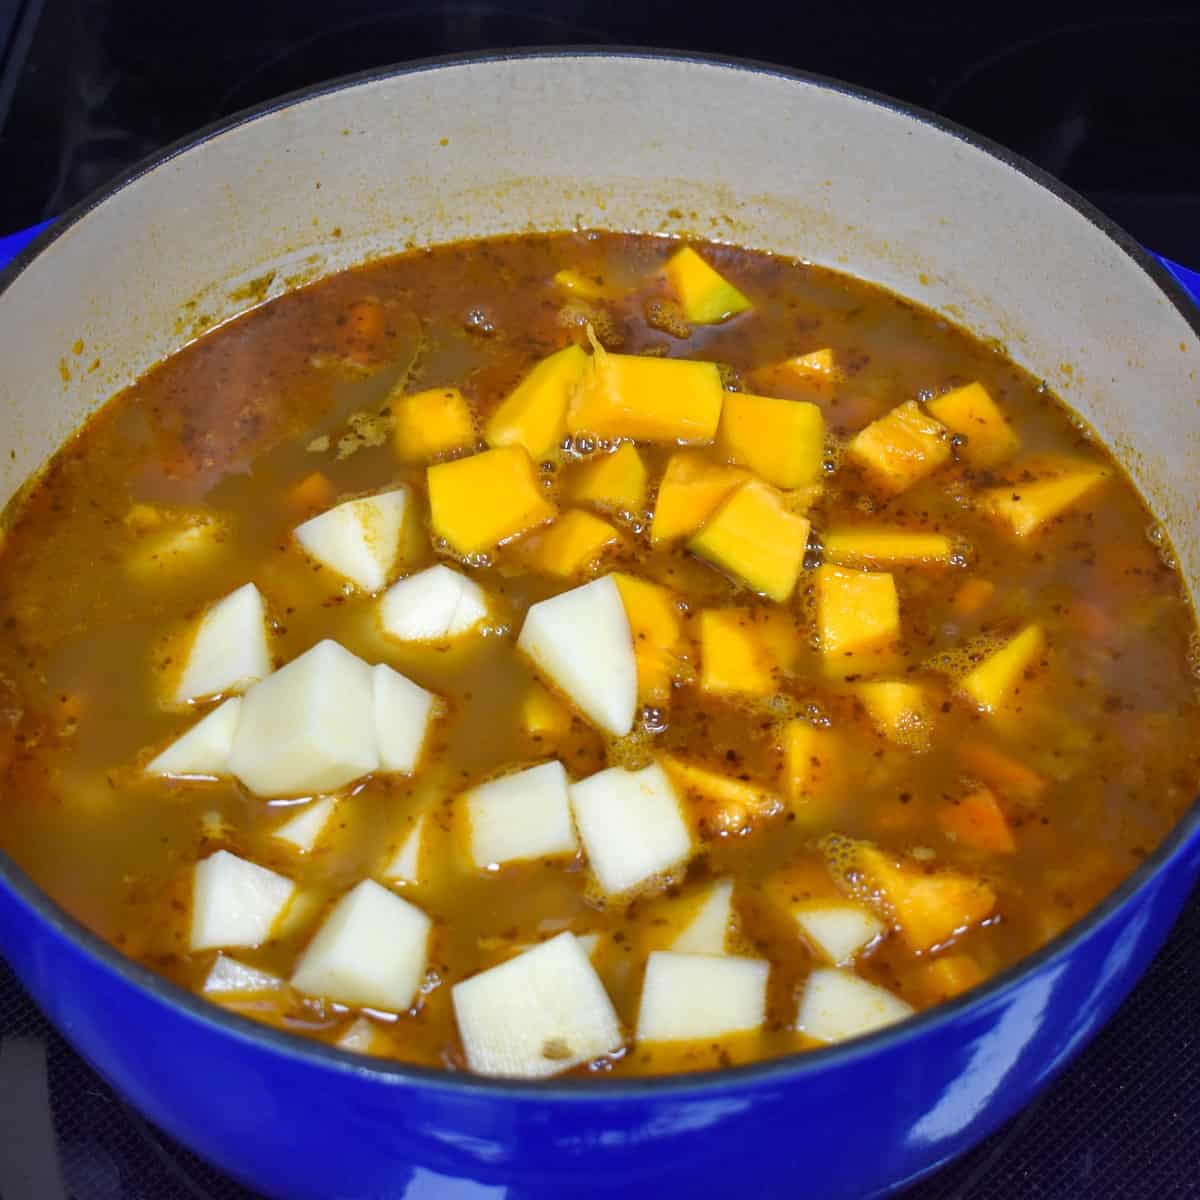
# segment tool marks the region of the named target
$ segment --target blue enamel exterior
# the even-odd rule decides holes
[[[640,1195],[667,1186],[673,1195],[837,1200],[887,1195],[968,1149],[1026,1104],[1100,1028],[1130,990],[1166,937],[1200,870],[1200,811],[1195,808],[1147,866],[1074,930],[985,988],[888,1031],[846,1046],[728,1072],[672,1080],[520,1086],[383,1065],[268,1030],[209,1006],[118,956],[54,906],[0,854],[0,950],[48,1017],[109,1082],[155,1124],[223,1170],[259,1191],[288,1200],[333,1196],[350,1200],[533,1200]],[[1172,276],[1200,301],[1200,275],[1164,261]],[[0,266],[20,250],[34,231],[0,240]]]

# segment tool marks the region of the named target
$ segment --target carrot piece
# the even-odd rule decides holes
[[[1003,854],[1016,852],[1016,845],[1010,826],[993,793],[988,788],[983,788],[942,809],[939,815],[939,822],[943,830],[963,843],[986,852]]]
[[[968,579],[959,587],[952,601],[954,610],[959,616],[970,616],[979,612],[992,598],[996,589],[995,584],[989,580],[973,577]]]
[[[974,958],[964,953],[954,953],[940,956],[918,968],[916,975],[918,986],[924,998],[931,1003],[939,1003],[957,996],[982,982],[984,978],[984,971]]]
[[[1046,787],[1046,780],[1034,770],[1011,756],[985,743],[967,743],[959,747],[959,757],[965,768],[997,793],[1009,799],[1026,802],[1035,802]]]
[[[321,471],[314,471],[294,485],[285,493],[284,500],[286,507],[297,512],[306,513],[321,511],[330,506],[335,498],[336,492],[330,480]]]

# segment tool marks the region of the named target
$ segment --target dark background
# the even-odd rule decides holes
[[[184,5],[165,0],[0,0],[0,235],[55,216],[143,156],[225,114],[320,80],[392,62],[438,54],[519,45],[634,44],[702,50],[774,61],[859,83],[942,113],[1021,152],[1083,193],[1151,248],[1200,270],[1200,0],[1185,4],[980,5],[969,0],[927,4],[740,0],[717,7],[701,3],[499,0],[495,3],[267,0]],[[1160,1200],[1200,1198],[1200,893],[1145,980],[1102,1035],[1042,1098],[965,1159],[915,1189],[905,1200]],[[0,1200],[250,1200],[245,1193],[174,1145],[129,1110],[45,1024],[0,961]]]

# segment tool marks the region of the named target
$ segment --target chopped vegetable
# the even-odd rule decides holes
[[[899,605],[894,580],[890,574],[855,571],[824,565],[816,570],[816,600],[818,637],[827,672],[839,676],[886,668],[892,660],[900,634]]]
[[[244,996],[273,991],[283,986],[283,980],[278,976],[243,963],[223,953],[218,953],[203,983],[203,991],[208,995],[218,994],[224,996],[233,995]]]
[[[992,854],[1012,854],[1018,849],[1011,828],[993,793],[984,787],[944,807],[939,812],[939,822],[946,832],[963,844]]]
[[[701,613],[699,618],[701,671],[700,686],[707,693],[718,695],[768,695],[777,690],[776,664],[749,609],[710,609]]]
[[[487,595],[474,581],[444,565],[439,564],[398,581],[380,598],[379,621],[384,633],[403,642],[439,642],[457,638],[475,629],[487,618],[489,610]]]
[[[562,578],[578,576],[597,566],[601,559],[622,544],[620,532],[605,521],[581,509],[570,509],[560,514],[547,529],[535,535],[525,545],[523,559],[533,570]]]
[[[716,1038],[759,1028],[765,1020],[767,984],[770,966],[764,959],[657,951],[649,955],[639,1007],[636,1035],[638,1043]]]
[[[980,780],[1002,796],[1012,800],[1030,803],[1037,801],[1046,787],[1046,781],[1037,771],[995,747],[982,743],[969,743],[958,746],[958,753],[963,766]]]
[[[1019,539],[1035,533],[1083,499],[1109,477],[1109,471],[1099,465],[1081,464],[1075,467],[1064,467],[1052,475],[1027,481],[1020,479],[1014,483],[981,492],[979,499],[980,510],[994,518]]]
[[[982,384],[975,382],[952,390],[928,402],[925,406],[937,420],[965,440],[959,452],[964,461],[976,467],[990,467],[1011,457],[1019,449],[1020,440]]]
[[[651,542],[657,547],[695,533],[730,494],[750,478],[745,469],[717,464],[695,451],[678,451],[669,459],[658,492],[651,527]]]
[[[663,703],[669,698],[673,684],[679,677],[685,649],[679,599],[670,589],[624,573],[614,573],[612,577],[618,588],[631,630],[636,661],[639,699],[648,703]]]
[[[570,345],[552,354],[537,364],[493,413],[485,427],[485,439],[491,447],[522,446],[534,462],[548,461],[555,456],[566,435],[566,414],[572,396],[590,363],[586,354],[578,345]]]
[[[918,750],[928,749],[933,733],[933,707],[926,687],[919,683],[904,681],[882,681],[859,684],[856,690],[870,718],[883,735],[897,743]]]
[[[733,920],[733,879],[726,879],[710,885],[700,896],[695,906],[693,915],[683,930],[672,942],[669,948],[676,953],[717,955],[726,954],[729,934]]]
[[[929,1003],[939,1003],[956,997],[976,986],[986,977],[978,962],[967,954],[954,953],[941,955],[918,968],[919,987]]]
[[[210,607],[197,625],[173,694],[174,703],[181,704],[207,697],[241,691],[270,672],[271,662],[265,603],[259,590],[251,583],[239,588]]]
[[[195,865],[193,878],[191,927],[189,945],[192,951],[224,947],[255,947],[268,940],[276,923],[292,899],[295,887],[292,880],[224,850],[220,850]]]
[[[880,986],[870,983],[847,970],[832,968],[819,968],[810,973],[800,1000],[796,1024],[797,1029],[820,1042],[834,1043],[865,1035],[904,1019],[915,1011],[907,1003]]]
[[[945,427],[922,412],[915,401],[908,401],[866,427],[853,438],[846,449],[846,457],[861,467],[879,490],[889,494],[898,494],[924,479],[948,461],[951,456],[950,436]]]
[[[819,728],[803,720],[794,720],[787,723],[783,732],[783,782],[785,793],[793,803],[793,809],[812,807],[819,809],[834,795],[843,773],[839,768],[844,752],[839,735],[830,729]]]
[[[752,831],[760,821],[782,814],[783,806],[779,798],[769,791],[751,783],[706,769],[673,756],[664,756],[661,761],[663,768],[696,817],[702,836],[709,837],[745,834]]]
[[[331,507],[336,496],[335,488],[326,475],[319,471],[313,471],[287,491],[284,498],[285,507],[297,513],[312,514]]]
[[[639,516],[646,507],[648,480],[647,468],[640,453],[631,442],[623,442],[612,452],[598,454],[576,467],[566,487],[568,497],[578,503],[590,503],[604,510]]]
[[[321,837],[334,813],[336,802],[335,797],[323,796],[303,805],[298,812],[272,831],[274,838],[288,843],[302,853],[310,852]]]
[[[570,730],[572,719],[568,710],[542,685],[534,680],[526,691],[521,707],[521,724],[526,734],[535,739],[549,742],[562,738]]]
[[[477,438],[473,414],[465,398],[457,388],[435,388],[416,393],[389,397],[392,419],[393,446],[400,461],[406,463],[425,463],[453,453],[474,449]]]
[[[988,655],[961,680],[961,689],[978,708],[987,713],[995,712],[1010,703],[1021,691],[1023,686],[1033,675],[1046,649],[1045,636],[1040,625],[1029,625],[1000,648]]]
[[[750,300],[706,262],[702,257],[688,246],[676,252],[668,261],[665,270],[670,284],[681,304],[687,320],[697,325],[719,323],[752,307]]]
[[[983,609],[993,598],[996,588],[993,582],[975,577],[971,577],[963,582],[954,595],[953,606],[956,613],[964,617],[973,616]]]
[[[379,663],[372,668],[374,703],[373,709],[380,770],[387,772],[411,774],[419,763],[428,732],[439,704],[438,697],[414,683],[385,664]]]
[[[873,913],[860,905],[845,903],[830,903],[815,901],[800,904],[793,908],[793,915],[807,944],[827,962],[835,966],[849,966],[859,954],[880,938],[885,931],[885,926]]]
[[[949,562],[955,552],[953,539],[941,534],[893,529],[860,527],[828,530],[822,534],[823,557],[826,562],[848,567],[866,567],[943,564]]]
[[[427,820],[426,814],[422,814],[414,821],[393,855],[382,870],[382,877],[389,881],[412,884],[422,883],[421,863]]]
[[[217,778],[230,774],[229,759],[238,722],[241,699],[233,696],[205,716],[158,754],[145,768],[148,774],[168,776],[176,778]]]
[[[375,592],[383,588],[398,563],[402,528],[410,496],[408,488],[400,487],[384,493],[344,502],[303,523],[294,530],[295,539],[309,556],[367,592]]]
[[[807,488],[821,483],[824,473],[824,419],[820,408],[808,402],[773,398],[743,393],[725,395],[717,439],[718,450],[734,462],[744,465],[767,483],[783,489]]]
[[[566,771],[557,759],[508,774],[475,787],[463,796],[469,830],[471,858],[477,867],[484,869],[523,859],[550,858],[576,854],[577,844],[569,807]]]

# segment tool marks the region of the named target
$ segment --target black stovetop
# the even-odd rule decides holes
[[[618,44],[684,48],[770,60],[859,83],[943,113],[1023,153],[1088,196],[1149,247],[1200,269],[1200,6],[1140,4],[1111,19],[1095,3],[1050,6],[1033,16],[1018,5],[837,3],[708,5],[592,0],[323,0],[216,0],[192,7],[147,0],[0,0],[0,235],[54,216],[145,154],[229,112],[319,80],[387,63],[437,54],[521,45]],[[1038,1102],[972,1154],[911,1193],[911,1200],[1131,1200],[1200,1197],[1200,894],[1152,970],[1109,1028]],[[43,1022],[0,962],[0,1200],[244,1200],[246,1193],[167,1140],[122,1103]]]

